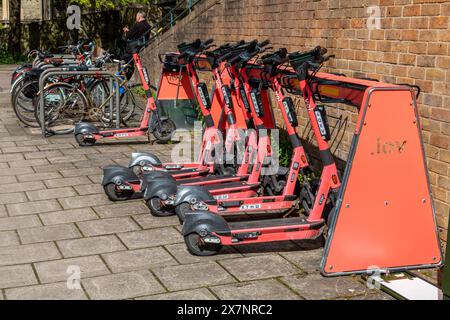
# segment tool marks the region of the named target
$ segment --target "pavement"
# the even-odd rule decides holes
[[[11,66],[0,66],[0,182],[0,296],[0,300],[31,299],[290,299],[393,299],[384,293],[370,289],[357,277],[323,278],[318,270],[323,248],[322,240],[278,243],[230,248],[214,257],[195,257],[188,253],[182,238],[178,219],[174,217],[158,218],[151,215],[142,200],[114,203],[107,199],[100,184],[103,166],[111,164],[127,165],[131,152],[144,150],[154,152],[163,160],[169,160],[171,145],[149,145],[144,138],[136,142],[100,144],[93,147],[79,148],[71,135],[43,139],[38,132],[21,126],[10,107],[9,84]]]

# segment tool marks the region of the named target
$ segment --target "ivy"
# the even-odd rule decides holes
[[[96,1],[90,0],[70,0],[70,4],[80,5],[78,6],[96,10],[101,9],[114,9],[120,7],[125,7],[134,4],[150,5],[155,4],[155,0],[94,0]]]

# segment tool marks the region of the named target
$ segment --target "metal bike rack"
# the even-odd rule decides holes
[[[78,64],[76,59],[64,59],[62,63],[58,64],[61,68],[61,66],[74,65],[78,65]],[[45,60],[39,60],[34,66],[33,64],[33,68],[43,68],[48,65],[51,66],[55,66],[51,63],[46,63]]]
[[[62,54],[60,55],[55,55],[50,58],[42,58],[36,57],[33,62],[32,65],[33,68],[36,68],[43,64],[45,59],[55,59],[53,58],[59,59],[63,59],[65,63],[66,61],[75,63],[76,62],[76,58],[72,55],[68,54]]]
[[[101,69],[96,68],[91,69],[88,71],[70,71],[65,68],[49,68],[42,73],[39,80],[40,104],[39,116],[40,118],[41,128],[43,137],[45,138],[47,133],[45,121],[45,108],[44,103],[45,103],[43,94],[45,87],[46,82],[49,77],[56,76],[100,76],[104,77],[109,78],[109,88],[110,92],[113,92],[113,87],[115,82],[117,89],[115,93],[116,107],[116,117],[115,121],[116,125],[116,128],[120,128],[120,81],[118,77],[112,73]],[[113,99],[111,98],[109,103],[110,113],[110,122],[112,122],[114,104],[113,103]]]

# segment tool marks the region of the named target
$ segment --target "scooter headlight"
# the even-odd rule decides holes
[[[197,202],[194,204],[193,205],[194,210],[199,210],[206,211],[208,210],[208,206],[203,202],[199,201],[201,202]]]
[[[166,199],[162,199],[162,196],[161,198],[163,201],[165,205],[170,206],[174,205],[175,201],[175,195],[167,196],[165,193]]]
[[[142,171],[147,172],[154,171],[154,168],[152,166],[146,165],[144,165],[140,168],[142,168]]]

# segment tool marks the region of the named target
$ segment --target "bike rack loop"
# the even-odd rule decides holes
[[[69,76],[71,75],[76,76],[100,76],[109,78],[109,88],[111,93],[115,82],[117,89],[115,93],[116,105],[116,129],[120,128],[120,89],[119,91],[120,82],[119,78],[115,75],[113,73],[96,68],[88,71],[68,71],[67,68],[49,68],[42,73],[39,80],[40,104],[39,116],[40,118],[42,134],[43,138],[46,138],[46,133],[47,133],[45,121],[45,114],[44,97],[43,93],[45,88],[45,84],[47,79],[52,76],[64,76],[62,75]],[[110,117],[114,116],[113,115],[113,99],[110,99]]]

